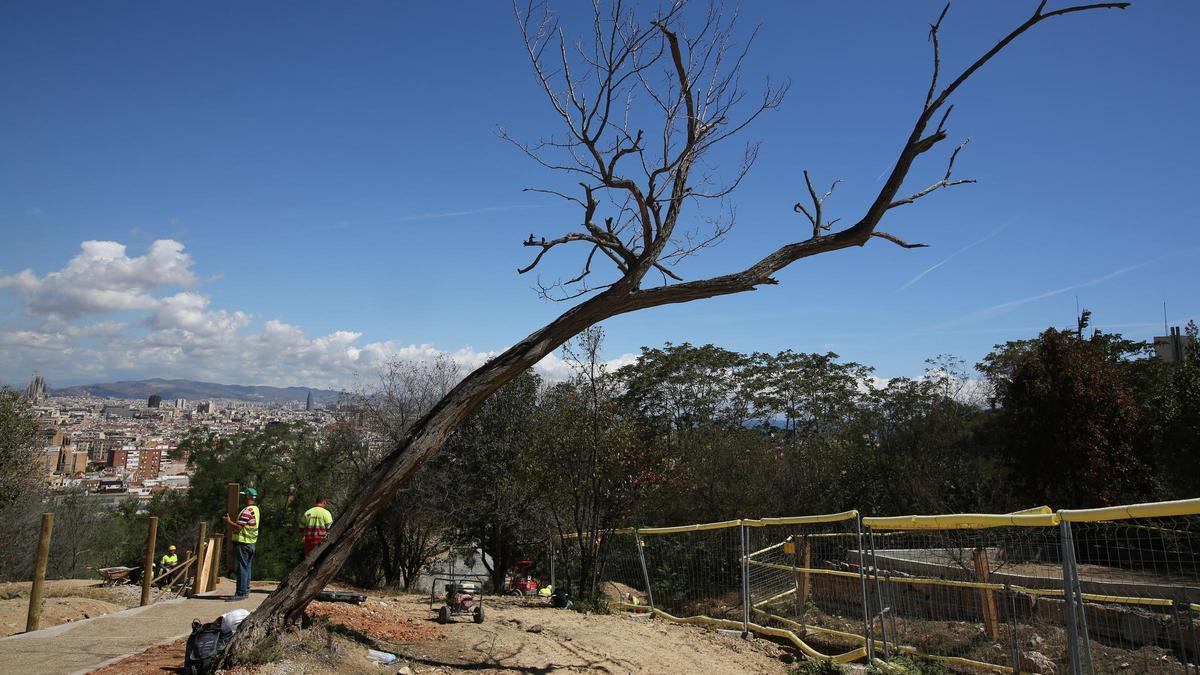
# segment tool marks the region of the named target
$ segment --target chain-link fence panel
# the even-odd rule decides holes
[[[1083,636],[1080,658],[1083,672],[1114,672],[1118,670],[1161,673],[1200,673],[1200,514],[1200,499],[1183,502],[1060,512],[1073,559],[1073,618]]]
[[[614,531],[603,542],[603,560],[600,589],[602,595],[610,608],[641,610],[648,608],[649,602],[648,588],[646,582],[646,570],[639,550],[640,538],[633,529]]]
[[[747,564],[750,620],[756,624],[790,630],[802,644],[801,650],[811,658],[830,658],[842,663],[867,657],[867,612],[864,602],[865,576],[861,562],[862,539],[856,511],[844,513],[805,517],[746,520],[748,544]]]
[[[1070,635],[1061,617],[1064,604],[1061,547],[1057,517],[1046,508],[1017,514],[925,516],[862,519],[867,526],[864,556],[874,649],[886,658],[911,654],[934,659],[953,665],[1007,672],[1043,672],[1062,669],[1068,662]]]
[[[643,528],[638,530],[647,567],[654,608],[676,618],[707,618],[742,623],[744,618],[742,571],[743,541],[740,520],[721,523],[667,528]]]
[[[549,545],[550,587],[564,592],[576,602],[595,603],[609,609],[646,608],[648,604],[644,571],[638,549],[638,538],[633,528],[624,528],[597,535],[571,533],[553,540]]]
[[[936,660],[953,670],[1019,673],[1200,673],[1200,501],[1192,500],[1054,513],[1046,506],[1010,514],[972,514],[859,518],[857,512],[609,532],[600,543],[597,567],[580,566],[567,545],[554,556],[561,581],[571,568],[596,569],[607,602],[632,610],[651,605],[662,618],[763,634],[788,641],[808,658],[844,662],[912,657]]]

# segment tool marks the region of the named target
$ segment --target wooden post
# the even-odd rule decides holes
[[[794,578],[793,599],[795,607],[795,615],[802,623],[804,620],[804,600],[801,596],[800,580],[801,576],[798,570],[800,566],[800,562],[799,548],[796,543],[797,535],[794,534],[789,536],[784,545],[784,553],[792,555],[792,566],[794,569]]]
[[[196,592],[207,592],[210,579],[210,572],[215,562],[214,558],[216,538],[210,538],[202,548],[202,553],[198,558],[197,577],[194,587],[199,590]]]
[[[192,565],[191,561],[193,553],[191,549],[186,549],[184,555],[184,570],[181,576],[175,578],[175,581],[180,584],[180,594],[186,586],[191,574]]]
[[[221,560],[222,544],[223,538],[219,536],[212,538],[214,549],[212,560],[209,576],[209,582],[206,590],[211,591],[215,590],[218,582],[221,564]]]
[[[994,591],[990,589],[979,588],[980,599],[986,632],[990,639],[995,641],[1000,639],[999,624]],[[991,584],[990,569],[986,549],[978,546],[972,554],[977,580],[983,584]]]
[[[54,516],[53,511],[42,514],[41,528],[27,617],[26,632],[38,630],[42,605],[45,572],[47,567]]]
[[[241,486],[237,483],[227,483],[227,513],[230,519],[236,521],[239,513]],[[227,526],[225,528],[224,546],[225,548],[225,568],[228,572],[233,573],[234,569],[232,529]]]
[[[199,525],[199,533],[197,542],[196,555],[195,572],[193,576],[193,582],[189,597],[193,597],[204,591],[199,586],[199,581],[201,577],[201,567],[206,540],[207,530],[207,523],[202,521]]]
[[[145,557],[142,577],[140,606],[150,605],[151,589],[152,583],[154,576],[154,565],[156,542],[156,537],[158,522],[158,517],[151,515],[149,522]]]
[[[802,558],[802,566],[805,571],[800,574],[800,585],[799,589],[802,611],[806,612],[809,597],[811,588],[810,581],[811,574],[806,570],[811,569],[812,561],[811,541],[808,536],[802,536],[802,550],[800,554]]]

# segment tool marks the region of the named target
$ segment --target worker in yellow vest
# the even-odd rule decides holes
[[[169,570],[179,563],[175,545],[169,545],[166,553],[161,557],[160,562],[163,568],[162,572],[171,571]]]
[[[223,518],[227,526],[233,530],[232,537],[234,544],[234,556],[237,572],[237,583],[235,595],[226,598],[227,603],[244,599],[249,596],[252,562],[255,552],[255,544],[259,535],[260,512],[257,503],[258,494],[256,488],[248,487],[241,493],[245,498],[246,505],[239,514],[237,521],[230,519],[227,513]]]
[[[173,570],[178,563],[178,558],[175,545],[169,545],[166,553],[160,558],[160,568],[157,572],[158,576],[163,576]],[[163,578],[159,583],[160,587],[167,579]]]
[[[303,550],[305,558],[325,539],[332,524],[332,514],[326,509],[327,499],[323,494],[318,499],[315,505],[303,514],[301,532],[303,539]]]

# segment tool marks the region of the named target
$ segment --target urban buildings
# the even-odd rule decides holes
[[[33,408],[43,426],[41,460],[47,484],[56,489],[81,488],[91,494],[130,495],[145,499],[160,491],[188,489],[190,472],[186,452],[179,450],[179,443],[193,429],[221,436],[265,429],[268,425],[301,422],[319,429],[333,418],[333,411],[315,410],[311,392],[302,407],[299,401],[284,405],[222,400],[205,401],[188,410],[186,400],[177,399],[174,407],[164,407],[152,397],[148,399],[122,400],[89,396],[70,397],[49,395],[42,380],[36,387],[31,383],[28,392],[40,396]]]
[[[37,404],[43,401],[49,394],[49,390],[45,380],[40,374],[35,374],[26,389],[26,396],[32,403]]]

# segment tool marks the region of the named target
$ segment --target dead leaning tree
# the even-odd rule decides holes
[[[692,26],[685,22],[682,0],[643,23],[617,3],[608,12],[597,5],[587,42],[570,43],[544,6],[513,7],[536,80],[564,127],[562,135],[530,144],[512,141],[539,165],[577,177],[579,193],[542,189],[581,208],[581,228],[551,239],[530,237],[523,243],[537,252],[522,274],[534,270],[551,250],[580,242],[589,249],[579,274],[538,288],[542,295],[559,301],[591,295],[463,379],[402,437],[343,511],[325,543],[293,570],[240,628],[227,658],[300,618],[309,601],[336,575],[355,543],[393,496],[442,446],[463,420],[497,389],[586,328],[614,316],[658,306],[744,292],[777,282],[772,275],[798,260],[883,239],[905,248],[919,247],[877,227],[887,213],[941,189],[969,182],[951,176],[961,145],[950,152],[942,179],[904,197],[900,191],[916,159],[945,140],[952,95],[975,73],[1023,33],[1048,19],[1096,9],[1124,9],[1128,2],[1103,2],[1048,10],[1043,0],[1030,16],[941,89],[939,33],[946,9],[930,27],[932,78],[916,120],[883,187],[856,223],[835,231],[836,220],[826,219],[825,203],[834,187],[820,194],[805,171],[806,199],[793,208],[807,219],[806,239],[783,245],[740,272],[686,282],[672,269],[674,264],[721,240],[733,222],[731,212],[707,220],[704,229],[680,229],[685,209],[705,200],[722,200],[734,190],[755,159],[757,144],[747,144],[741,164],[728,181],[718,184],[704,160],[712,148],[742,130],[760,114],[779,105],[785,88],[768,88],[749,102],[739,82],[745,48],[734,45],[733,20],[714,8]],[[606,282],[592,284],[594,262],[607,261],[615,271]],[[644,283],[650,273],[660,283]]]

